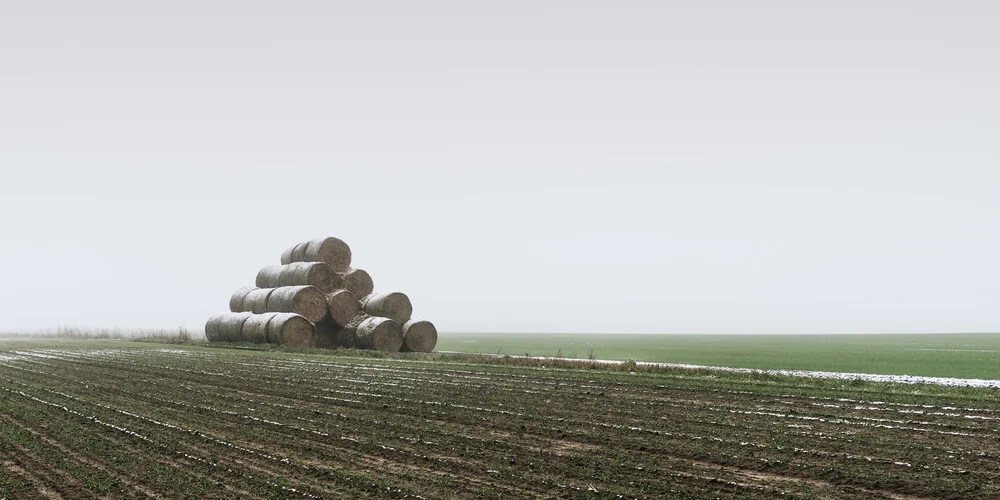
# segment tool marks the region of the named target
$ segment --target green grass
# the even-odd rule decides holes
[[[560,356],[570,358],[588,358],[591,354],[598,359],[647,361],[767,369],[788,369],[968,378],[1000,379],[1000,334],[824,335],[649,335],[627,334],[441,334],[437,349],[447,351],[543,356]]]

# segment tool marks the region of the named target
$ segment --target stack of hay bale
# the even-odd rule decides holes
[[[408,297],[400,292],[375,292],[372,278],[365,270],[351,268],[351,251],[347,244],[335,237],[319,238],[290,247],[281,254],[281,265],[266,266],[257,273],[255,287],[239,288],[230,299],[230,312],[211,316],[204,330],[209,341],[272,343],[308,347],[372,349],[386,351],[431,352],[436,344],[437,332],[433,324],[427,321],[412,318],[412,306]]]

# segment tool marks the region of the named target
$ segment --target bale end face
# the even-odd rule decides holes
[[[319,238],[307,242],[303,254],[303,261],[316,261],[325,262],[331,266],[335,271],[345,271],[350,268],[351,260],[351,251],[349,246],[343,241],[337,238],[331,237]]]
[[[369,273],[362,269],[351,268],[338,274],[342,279],[342,288],[347,290],[359,298],[365,297],[371,294],[374,289],[373,281]]]
[[[360,346],[380,351],[393,352],[399,351],[403,344],[403,335],[401,325],[397,322],[387,318],[373,317],[365,320],[358,327],[357,332],[357,336]]]
[[[412,311],[412,306],[410,300],[405,294],[398,292],[383,293],[372,294],[366,297],[363,302],[363,307],[365,312],[373,316],[389,318],[401,324],[405,323],[411,319]]]
[[[347,290],[338,290],[326,295],[330,319],[338,326],[345,326],[361,312],[361,306],[356,296]]]
[[[300,315],[292,313],[277,313],[268,324],[267,337],[268,342],[273,344],[288,345],[302,347],[311,347],[315,345],[316,341],[316,330],[313,324]]]
[[[409,352],[432,352],[435,346],[438,338],[438,333],[435,326],[430,321],[412,319],[403,325],[403,345],[400,351]]]

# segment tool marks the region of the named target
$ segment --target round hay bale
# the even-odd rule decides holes
[[[268,324],[277,313],[264,313],[262,314],[254,314],[245,320],[242,326],[242,337],[244,341],[259,343],[266,343],[268,334]]]
[[[288,263],[306,261],[305,252],[308,242],[304,242],[298,244],[294,246],[290,255],[291,261]]]
[[[329,293],[341,287],[342,279],[326,262],[297,262],[281,267],[277,286],[296,286],[311,285],[317,287],[324,293]]]
[[[348,290],[358,298],[362,298],[371,294],[374,288],[372,278],[367,272],[362,269],[357,269],[351,268],[346,271],[338,274],[342,279],[342,284],[341,288]]]
[[[208,341],[213,342],[227,341],[227,338],[223,334],[221,328],[222,322],[224,318],[228,313],[221,313],[211,316],[207,321],[205,327],[205,336]]]
[[[267,327],[267,339],[269,343],[275,344],[296,346],[303,347],[311,347],[315,345],[316,337],[315,326],[305,318],[300,315],[292,313],[277,313],[271,319]]]
[[[347,290],[337,290],[326,295],[329,313],[329,317],[336,326],[345,326],[361,312],[361,304],[355,295]]]
[[[351,251],[348,245],[340,239],[331,237],[313,239],[307,243],[303,255],[302,261],[318,261],[325,262],[338,272],[346,271],[350,268],[351,258]]]
[[[358,326],[355,333],[356,342],[358,347],[381,351],[394,352],[399,351],[403,343],[403,336],[402,329],[399,323],[388,318],[378,317],[371,317],[361,322]]]
[[[435,326],[428,321],[416,319],[412,319],[402,325],[403,335],[403,345],[400,351],[409,352],[432,352],[437,343],[438,333]]]
[[[281,255],[280,259],[281,265],[285,265],[289,264],[293,262],[292,257],[295,247],[295,245],[284,250]]]
[[[218,334],[226,340],[232,342],[238,342],[243,340],[242,335],[242,329],[244,322],[253,314],[249,312],[237,312],[235,313],[228,313],[221,318]]]
[[[321,321],[328,313],[328,307],[325,294],[314,286],[304,285],[306,286],[293,286],[274,288],[268,300],[266,309],[270,312],[287,312],[299,314],[314,323]]]
[[[243,311],[248,311],[258,315],[269,311],[269,305],[268,304],[271,296],[277,288],[258,288],[249,292],[246,296],[243,302]]]
[[[411,318],[412,312],[412,306],[408,297],[404,294],[400,292],[382,292],[372,294],[365,298],[362,303],[364,311],[372,316],[388,318],[402,324],[406,322]]]
[[[262,268],[257,274],[255,282],[258,288],[274,288],[280,286],[279,279],[284,266],[273,265]]]
[[[245,311],[244,306],[244,300],[248,293],[256,289],[256,287],[244,287],[239,289],[231,296],[230,303],[230,312],[241,312]]]

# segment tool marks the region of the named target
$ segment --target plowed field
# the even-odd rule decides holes
[[[81,342],[64,346],[0,345],[0,498],[327,498],[350,497],[403,498],[843,498],[997,498],[1000,494],[1000,403],[986,390],[823,381],[699,372],[637,373],[283,353]]]

